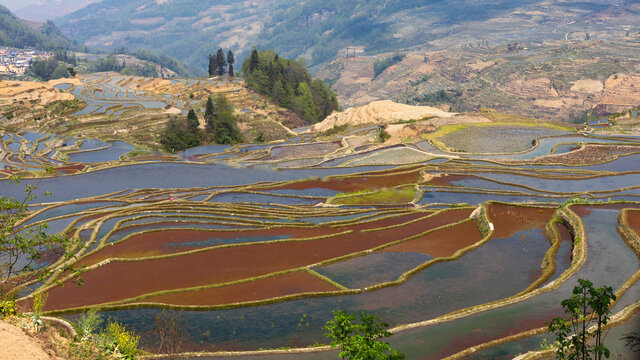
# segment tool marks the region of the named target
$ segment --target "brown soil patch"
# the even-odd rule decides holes
[[[46,305],[46,310],[57,310],[82,306],[99,304],[138,296],[167,289],[177,289],[229,282],[314,264],[369,249],[463,219],[471,213],[471,209],[457,209],[397,227],[363,233],[358,231],[345,235],[309,241],[252,244],[244,246],[223,248],[164,259],[128,262],[114,262],[83,274],[84,286],[80,287],[70,284],[55,287],[48,292],[49,296]],[[372,225],[382,225],[383,222],[373,222]]]
[[[428,235],[383,249],[381,252],[417,252],[429,255],[433,257],[447,257],[451,256],[458,250],[473,245],[482,239],[482,235],[479,230],[475,221],[469,221],[464,223],[436,231]]]
[[[640,210],[634,210],[632,211],[628,211],[627,214],[627,222],[634,232],[640,236]]]
[[[131,84],[130,88],[134,90],[147,91],[159,93],[172,92],[172,87],[175,87],[170,80],[163,79],[149,78],[145,78],[132,84]],[[178,83],[177,86],[183,89],[184,87],[182,84]]]
[[[339,290],[327,282],[320,279],[303,271],[296,272],[246,283],[217,288],[185,292],[173,294],[155,296],[143,299],[142,302],[160,303],[178,305],[197,305],[208,306],[229,304],[263,300],[290,295],[314,292],[329,292]]]
[[[541,208],[518,206],[494,203],[490,203],[488,207],[489,220],[494,224],[494,231],[493,238],[507,238],[512,236],[516,233],[529,229],[538,228],[544,228],[557,208]]]
[[[59,90],[54,88],[55,83],[19,81],[2,81],[0,84],[0,102],[5,103],[11,103],[17,101],[36,101],[41,105],[46,105],[56,101],[67,101],[72,100],[75,98],[72,94],[62,92]],[[73,83],[72,79],[64,82],[67,83]]]
[[[492,66],[497,62],[493,61],[484,61],[478,60],[478,61],[471,63],[467,64],[468,67],[475,71],[481,71],[486,68]]]
[[[40,340],[33,337],[27,334],[20,328],[0,320],[0,360],[44,360],[61,359],[54,355],[52,349],[46,349],[52,346],[45,344]]]
[[[501,87],[503,91],[520,97],[533,98],[550,98],[557,97],[558,93],[551,82],[548,78],[530,78],[522,77],[515,74],[511,74],[509,82]]]
[[[638,90],[640,87],[640,74],[613,74],[605,82],[603,97],[600,104],[619,106],[637,106],[640,102],[640,93]]]
[[[604,90],[604,85],[601,81],[597,80],[588,80],[579,80],[574,82],[570,90],[574,92],[592,94],[598,93]]]

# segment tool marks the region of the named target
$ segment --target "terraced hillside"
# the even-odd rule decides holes
[[[3,132],[1,144],[4,177],[19,172],[27,177],[19,187],[0,179],[0,192],[17,196],[28,183],[53,193],[20,225],[26,229],[47,220],[48,232],[65,234],[74,240],[74,259],[44,257],[40,265],[54,270],[44,282],[29,278],[20,290],[20,305],[29,310],[35,292],[47,292],[46,312],[73,321],[84,311],[95,308],[105,317],[113,317],[141,335],[143,350],[157,351],[153,328],[154,316],[165,310],[182,313],[189,351],[202,351],[201,358],[320,359],[335,358],[337,352],[324,345],[323,326],[335,308],[375,313],[394,326],[391,344],[411,358],[511,358],[522,352],[527,359],[551,357],[554,349],[539,350],[541,342],[553,343],[544,323],[562,312],[560,301],[568,296],[579,277],[613,287],[617,296],[606,344],[616,353],[631,355],[621,336],[637,328],[640,309],[638,214],[640,138],[629,136],[595,136],[556,124],[520,121],[453,124],[401,144],[380,143],[378,126],[365,124],[332,132],[303,131],[284,142],[199,147],[174,156],[142,154],[123,142],[108,144],[83,139],[79,149],[57,149],[60,155],[51,155],[50,141],[71,141],[62,135]],[[113,87],[160,88],[159,80],[114,79]],[[66,265],[86,267],[83,287],[73,285],[74,278],[63,270]],[[55,171],[41,179],[45,165],[53,166]],[[412,127],[426,119],[401,125]],[[166,82],[167,87],[188,85]]]
[[[390,55],[368,56],[337,60],[318,71],[317,76],[331,83],[344,107],[363,105],[375,100],[392,98],[397,101],[412,104],[453,106],[460,111],[476,111],[483,107],[545,119],[570,121],[579,118],[588,110],[601,116],[632,108],[640,104],[638,68],[640,64],[636,55],[640,50],[640,35],[634,32],[617,41],[560,42],[545,44],[523,44],[519,51],[509,51],[506,45],[498,46],[469,47],[439,51],[408,51],[402,61],[388,68],[378,76],[374,76],[373,63]]]
[[[158,148],[158,135],[170,118],[185,115],[189,109],[194,109],[199,114],[202,127],[205,103],[208,97],[220,93],[224,94],[233,106],[241,130],[249,140],[261,133],[264,140],[276,140],[295,135],[287,128],[304,125],[303,121],[286,109],[280,108],[247,88],[241,79],[223,77],[210,79],[162,79],[127,76],[110,73],[81,76],[75,79],[61,79],[43,83],[4,82],[0,90],[0,104],[3,108],[2,128],[53,132],[68,138],[77,138],[109,140],[121,140],[148,150]],[[65,146],[76,149],[80,142],[58,141],[54,147]]]

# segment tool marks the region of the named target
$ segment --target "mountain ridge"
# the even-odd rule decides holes
[[[207,55],[219,46],[232,49],[241,61],[253,46],[272,49],[289,58],[304,58],[311,67],[325,64],[344,54],[346,48],[359,48],[368,54],[423,48],[440,49],[472,43],[506,43],[512,41],[540,41],[544,39],[560,40],[568,33],[595,31],[604,28],[610,32],[623,25],[615,17],[605,20],[604,24],[588,21],[590,16],[603,18],[597,14],[628,3],[623,0],[614,1],[596,0],[588,2],[573,0],[563,1],[517,0],[450,0],[382,0],[364,1],[312,0],[301,2],[286,0],[220,0],[212,1],[178,0],[151,1],[147,0],[105,0],[88,6],[55,21],[65,34],[82,43],[108,49],[124,46],[136,49],[144,46],[177,58],[204,74]]]

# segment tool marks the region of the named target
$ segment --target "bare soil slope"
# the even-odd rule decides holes
[[[414,106],[396,103],[390,100],[384,100],[382,101],[375,101],[366,105],[347,109],[341,112],[332,114],[321,122],[316,124],[312,127],[312,131],[317,132],[325,131],[337,126],[347,125],[352,126],[367,124],[383,125],[400,121],[417,120],[427,117],[449,118],[455,116],[455,113],[449,113],[433,107],[425,106]]]
[[[51,350],[45,350],[46,345],[25,333],[23,330],[18,327],[0,320],[0,360],[56,360],[61,359],[54,355],[50,354]]]

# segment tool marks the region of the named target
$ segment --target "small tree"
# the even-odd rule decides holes
[[[227,54],[228,71],[228,75],[231,77],[234,77],[234,70],[233,65],[235,62],[235,60],[233,52],[230,49]]]
[[[339,355],[341,359],[374,360],[382,359],[389,360],[404,359],[404,355],[390,348],[389,344],[381,340],[392,335],[387,329],[389,325],[381,320],[377,317],[364,312],[360,313],[360,321],[357,322],[356,316],[347,312],[340,310],[333,311],[334,319],[327,322],[325,326],[326,331],[325,336],[332,339],[331,346],[342,348]],[[390,355],[387,351],[391,351]]]
[[[216,69],[216,63],[217,61],[215,55],[209,54],[208,58],[209,60],[208,68],[208,72],[209,76],[211,76],[215,75]]]
[[[197,136],[199,132],[199,122],[194,110],[190,109],[187,116],[187,123],[189,132]]]
[[[258,68],[259,64],[259,58],[258,53],[256,49],[253,49],[250,55],[249,66],[249,72],[253,72],[254,71]],[[244,70],[243,68],[243,72],[244,74]]]
[[[155,316],[156,331],[159,341],[159,353],[168,355],[168,359],[176,359],[175,355],[182,351],[185,338],[184,333],[181,327],[182,315],[181,313],[166,314],[168,313],[163,310],[161,314]]]
[[[580,360],[591,359],[593,353],[595,360],[600,360],[604,357],[609,359],[610,351],[603,345],[602,326],[607,324],[611,312],[609,308],[611,304],[616,298],[612,288],[603,286],[595,289],[589,280],[579,279],[571,297],[562,301],[561,305],[569,316],[569,320],[558,318],[552,320],[548,325],[551,332],[555,333],[557,346],[556,354],[558,359]],[[588,343],[591,338],[595,339],[593,345]],[[595,325],[596,329],[592,332],[588,329]]]
[[[233,52],[230,49],[227,53],[227,62],[230,64],[234,64],[235,62],[235,60]]]
[[[215,106],[212,100],[210,114],[209,116],[209,102],[208,100],[205,115],[207,122],[207,131],[215,143],[222,144],[231,144],[238,143],[243,141],[243,137],[236,125],[236,120],[233,114],[233,110],[226,97],[222,94],[217,94],[215,101]]]
[[[217,75],[222,76],[225,74],[226,67],[227,63],[222,48],[219,48],[217,52],[216,59]]]
[[[211,97],[208,97],[206,104],[204,118],[205,116],[205,121],[209,124],[211,118],[213,117],[214,113],[213,101]]]
[[[35,265],[39,262],[44,253],[50,251],[60,254],[70,256],[70,252],[66,252],[71,241],[60,235],[49,235],[46,231],[47,227],[46,223],[24,228],[21,226],[29,212],[28,204],[37,197],[33,194],[37,188],[33,185],[27,185],[24,191],[25,195],[24,200],[18,200],[13,197],[0,196],[0,298],[12,291],[15,286],[28,279],[26,275],[31,274],[30,278],[37,277],[44,277],[49,272],[44,268],[36,269]],[[19,178],[14,176],[11,180],[16,186],[19,182]]]

